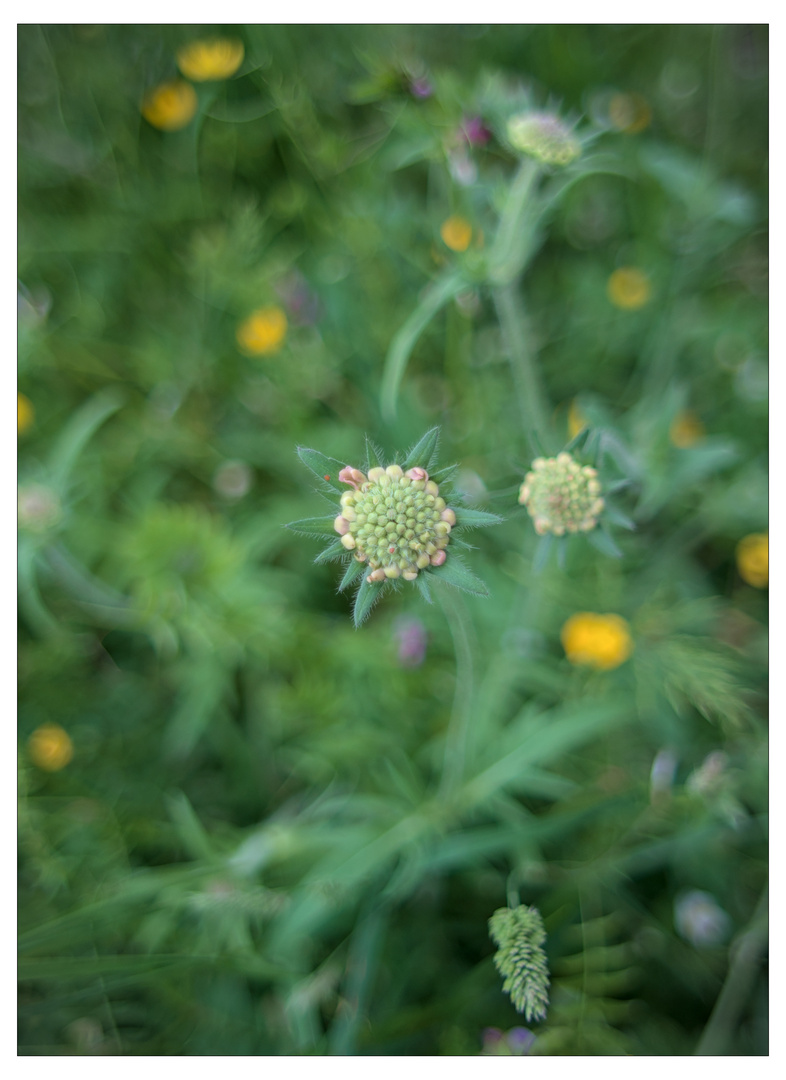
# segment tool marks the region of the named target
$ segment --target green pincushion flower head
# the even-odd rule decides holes
[[[526,112],[512,116],[508,121],[506,132],[509,143],[517,151],[532,157],[544,164],[552,166],[566,166],[582,154],[581,144],[567,124],[556,114],[541,112]]]
[[[438,485],[429,478],[427,470],[417,466],[404,472],[400,465],[371,468],[368,475],[348,466],[339,473],[339,481],[350,484],[352,489],[341,496],[341,514],[335,519],[334,528],[341,537],[341,543],[360,562],[367,563],[370,571],[366,579],[370,582],[401,577],[406,580],[415,580],[420,570],[445,564],[452,527],[457,523],[456,513],[440,495]]]
[[[503,520],[495,515],[462,506],[461,496],[452,489],[451,478],[456,468],[437,469],[438,427],[428,432],[400,462],[382,465],[380,451],[367,439],[365,466],[348,465],[310,449],[297,449],[302,462],[319,478],[321,491],[333,500],[333,513],[327,517],[301,520],[288,527],[309,535],[330,535],[334,539],[315,561],[341,560],[346,568],[339,590],[359,581],[354,607],[354,624],[360,625],[384,589],[396,587],[403,581],[414,582],[430,603],[429,581],[439,580],[479,596],[487,595],[486,587],[463,562],[457,551],[470,548],[458,535],[462,529],[495,524]]]
[[[532,464],[532,471],[528,472],[519,492],[519,502],[525,506],[534,523],[535,530],[542,536],[548,532],[560,537],[566,533],[588,532],[595,527],[605,504],[601,494],[601,485],[595,468],[581,465],[567,452],[563,451],[554,458],[537,458]]]

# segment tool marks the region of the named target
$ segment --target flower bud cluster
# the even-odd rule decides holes
[[[399,465],[371,468],[367,476],[358,469],[346,467],[339,474],[339,480],[352,486],[341,497],[341,514],[335,519],[334,527],[343,545],[359,562],[367,562],[371,572],[367,576],[367,581],[382,581],[399,577],[413,581],[421,570],[444,564],[451,530],[456,523],[456,514],[440,496],[438,485],[429,478],[426,469],[415,467],[405,473]]]
[[[581,466],[568,452],[562,452],[555,458],[538,458],[533,463],[531,472],[527,473],[519,494],[519,503],[525,506],[533,521],[536,532],[542,535],[549,532],[561,537],[564,533],[588,532],[597,524],[598,518],[604,507],[604,500],[600,497],[601,487],[596,470],[589,466]]]
[[[516,150],[527,154],[548,165],[565,166],[581,155],[581,145],[567,126],[555,115],[547,113],[525,113],[512,116],[507,125],[507,136],[510,143]]]

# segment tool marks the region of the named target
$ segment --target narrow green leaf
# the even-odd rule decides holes
[[[365,439],[365,445],[367,469],[375,467],[383,467],[383,458],[382,451],[366,434]]]
[[[456,527],[467,528],[472,528],[487,527],[502,523],[504,519],[496,514],[478,510],[462,507],[454,508],[456,516]]]
[[[414,467],[419,466],[430,470],[430,465],[434,462],[440,435],[440,428],[435,426],[424,434],[422,438],[417,442],[409,452],[402,467],[405,471]]]
[[[385,361],[381,393],[381,412],[388,421],[395,419],[399,389],[411,352],[424,329],[439,310],[467,286],[463,274],[453,269],[432,284],[421,301],[393,338]]]
[[[580,448],[588,439],[591,430],[589,426],[585,426],[564,446],[564,452],[570,453]]]
[[[457,463],[449,466],[439,469],[430,474],[430,478],[434,480],[439,486],[447,482],[453,478],[459,467]]]
[[[565,569],[567,554],[568,537],[561,537],[557,539],[556,546],[558,567],[563,570]]]
[[[55,444],[50,459],[51,474],[53,485],[59,489],[65,484],[80,453],[101,424],[124,404],[127,396],[117,388],[111,388],[99,392],[87,401],[69,420]]]
[[[485,583],[474,574],[461,560],[458,556],[449,554],[445,563],[441,566],[432,568],[428,571],[432,576],[471,594],[483,597],[488,597],[489,593]]]
[[[608,556],[616,558],[622,557],[622,553],[611,537],[602,526],[599,526],[589,532],[587,535],[590,542],[598,551]]]
[[[310,536],[335,536],[336,533],[333,525],[336,515],[320,517],[301,519],[291,523],[287,523],[285,527],[299,534]]]
[[[533,573],[538,574],[544,570],[548,562],[554,543],[554,536],[549,533],[541,537],[534,556],[532,567]]]
[[[364,575],[356,595],[353,610],[354,627],[359,628],[368,616],[381,593],[384,583],[368,582]]]
[[[338,483],[338,475],[344,465],[336,459],[327,456],[313,449],[298,447],[297,454],[305,466],[319,479],[321,488],[340,493],[347,489]]]
[[[337,539],[321,552],[314,560],[315,564],[321,564],[339,559],[347,554],[347,549],[341,543],[340,539]]]
[[[629,517],[613,506],[606,504],[605,513],[605,517],[610,521],[630,531],[635,531],[636,527],[635,523]]]
[[[430,590],[428,583],[427,574],[420,572],[415,580],[415,583],[418,587],[425,602],[429,604],[433,603]]]
[[[339,592],[343,591],[368,569],[366,565],[353,558],[347,567],[341,582],[338,587]]]

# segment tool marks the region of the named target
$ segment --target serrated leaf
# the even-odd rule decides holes
[[[425,602],[429,604],[433,603],[428,583],[427,575],[423,573],[419,573],[415,581]]]
[[[366,565],[353,558],[346,570],[341,582],[338,587],[339,592],[343,591],[368,569]]]
[[[359,628],[369,615],[374,605],[379,598],[385,583],[369,582],[364,575],[356,595],[353,607],[353,619],[355,627]]]
[[[456,527],[467,528],[474,528],[487,527],[502,523],[504,519],[498,515],[488,512],[463,507],[453,508],[456,515]]]
[[[608,556],[616,558],[622,557],[622,553],[608,533],[601,527],[596,527],[587,534],[589,542],[600,552]]]
[[[315,450],[303,447],[297,447],[297,453],[303,464],[320,480],[322,490],[327,489],[340,494],[347,489],[338,483],[338,474],[344,466],[342,463]]]
[[[454,586],[473,595],[484,597],[489,595],[488,589],[484,582],[480,579],[455,555],[448,555],[445,563],[438,567],[432,567],[428,572],[432,576],[442,581],[446,584]]]
[[[435,462],[440,432],[440,428],[436,426],[428,431],[415,445],[409,452],[402,468],[406,470],[419,466],[429,471],[433,462]]]
[[[285,527],[299,534],[310,536],[335,536],[334,522],[337,515],[302,519],[291,523],[287,523]]]
[[[317,556],[314,560],[315,564],[321,564],[338,559],[347,554],[347,550],[341,543],[340,539],[332,543]]]

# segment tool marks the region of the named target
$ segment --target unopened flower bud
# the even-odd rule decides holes
[[[428,472],[424,469],[420,467],[414,467],[407,471],[404,475],[414,481],[428,481]]]
[[[443,565],[446,560],[446,551],[443,549],[439,549],[431,556],[431,565],[437,567]]]
[[[510,118],[507,125],[507,136],[511,145],[520,152],[526,154],[547,165],[566,166],[581,155],[581,145],[567,125],[557,115],[533,112],[520,114]]]
[[[348,533],[350,525],[349,520],[342,516],[338,516],[334,521],[334,528],[336,532],[343,537],[344,535]]]
[[[353,550],[356,546],[356,539],[348,532],[341,536],[341,544],[348,550]]]
[[[403,470],[397,464],[393,464],[386,467],[385,471],[388,477],[392,479],[400,479],[403,475]]]
[[[533,461],[532,470],[526,476],[519,493],[519,502],[526,507],[533,521],[536,532],[541,535],[551,532],[558,537],[566,533],[587,532],[594,528],[604,507],[604,500],[598,497],[601,487],[596,470],[588,466],[582,467],[568,452],[562,452],[555,458],[538,458]]]
[[[368,475],[368,480],[370,483],[377,484],[381,476],[385,475],[385,470],[380,467],[375,467],[370,469]]]
[[[358,489],[360,485],[366,482],[366,477],[360,470],[347,466],[340,471],[338,478],[340,482],[350,484],[353,488]]]

